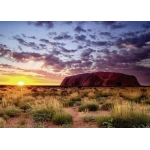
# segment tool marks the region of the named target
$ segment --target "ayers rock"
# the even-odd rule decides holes
[[[140,85],[135,76],[131,75],[127,75],[122,73],[106,72],[95,72],[91,73],[87,73],[81,74],[65,77],[62,82],[60,86],[90,86],[92,87],[97,86],[140,86]]]

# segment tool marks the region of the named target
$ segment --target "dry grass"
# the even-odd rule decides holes
[[[9,86],[4,88],[0,88],[0,117],[6,120],[5,125],[7,126],[8,123],[11,122],[11,115],[15,120],[19,115],[21,118],[22,114],[29,117],[27,119],[32,121],[34,112],[39,112],[38,115],[43,113],[44,111],[46,115],[50,110],[49,108],[53,108],[55,113],[63,113],[65,109],[73,109],[69,112],[74,112],[74,109],[76,109],[76,115],[82,112],[78,112],[79,107],[90,105],[94,105],[100,108],[104,108],[107,112],[101,109],[94,112],[94,117],[87,111],[87,116],[81,117],[77,120],[82,120],[85,122],[95,122],[96,116],[102,117],[101,112],[105,114],[105,112],[110,114],[110,116],[104,117],[98,120],[105,120],[106,122],[105,127],[111,127],[112,124],[119,128],[120,123],[113,124],[114,122],[118,122],[117,119],[121,122],[120,118],[123,118],[125,120],[131,120],[127,123],[132,125],[130,126],[140,127],[140,126],[136,119],[140,120],[141,118],[145,118],[140,122],[145,121],[149,124],[148,118],[150,114],[150,88],[138,87],[140,88],[125,87],[121,88],[115,87],[109,88],[104,87],[96,88],[85,88],[87,87],[81,88],[68,88],[36,87],[32,87],[28,88],[24,86],[21,94],[20,88],[16,86],[14,87]],[[18,122],[18,127],[24,126],[28,126],[28,120],[24,125],[24,120],[19,119],[21,120],[15,121]],[[52,124],[51,119],[44,119],[44,121],[47,120]],[[135,121],[138,125],[130,124]],[[33,127],[36,126],[34,122],[31,126]],[[134,115],[135,120],[131,119]],[[112,103],[113,107],[109,108]],[[42,127],[48,126],[44,124]],[[145,125],[146,127],[146,123],[142,123]],[[113,120],[110,119],[113,118]],[[125,126],[128,127],[128,125]],[[107,108],[108,105],[108,110]],[[41,125],[36,125],[39,126]]]

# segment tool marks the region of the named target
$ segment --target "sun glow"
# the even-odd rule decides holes
[[[19,86],[23,86],[24,84],[24,82],[23,81],[19,81],[18,84]]]

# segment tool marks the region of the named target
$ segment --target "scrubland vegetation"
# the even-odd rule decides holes
[[[58,128],[56,127],[63,128],[103,128],[150,128],[150,87],[88,87],[75,87],[69,88],[59,87],[25,86],[21,87],[15,86],[5,86],[0,88],[0,127],[3,128],[52,128],[50,127]]]

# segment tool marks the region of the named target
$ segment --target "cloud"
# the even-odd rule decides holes
[[[90,33],[89,37],[90,35],[90,38],[95,40],[96,39],[96,35],[91,35]]]
[[[43,46],[42,48],[41,45],[38,45],[34,42],[27,42],[23,39],[18,36],[13,36],[13,38],[19,42],[19,44],[26,46],[26,47],[30,47],[35,50],[42,50]]]
[[[22,50],[21,46],[18,46],[19,50],[21,50],[22,52]]]
[[[137,36],[138,35],[134,35],[129,37],[122,38],[118,38],[116,41],[116,43],[115,43],[118,48],[128,48],[128,46],[130,46],[129,48],[132,47],[130,48],[135,47],[136,47],[140,48],[147,45],[146,43],[150,41],[150,32],[146,32],[148,33],[141,33],[141,34]]]
[[[89,29],[86,31],[91,32],[92,32],[92,29]]]
[[[33,22],[28,22],[29,25],[33,25],[37,27],[44,27],[48,29],[50,29],[54,27],[53,21],[37,21]]]
[[[72,36],[68,35],[68,34],[64,32],[59,35],[53,38],[55,40],[71,40],[72,38]]]
[[[13,52],[12,57],[15,61],[20,62],[27,62],[31,60],[38,61],[42,61],[44,58],[44,56],[38,53],[24,52]]]
[[[61,51],[67,53],[73,53],[77,51],[78,50],[72,50],[74,49],[70,50],[69,50],[63,47],[60,47]]]
[[[4,37],[4,35],[0,34],[0,36]]]
[[[114,45],[114,43],[109,41],[91,41],[91,44],[94,46],[110,46]]]
[[[86,32],[87,31],[80,26],[78,26],[73,30],[78,33],[82,32]]]
[[[58,34],[55,32],[49,32],[48,35],[52,36],[56,36]]]
[[[92,56],[90,56],[93,52],[97,52],[93,49],[89,48],[85,50],[81,53],[81,59],[85,60],[86,58],[86,60],[92,58]]]
[[[8,48],[6,45],[2,44],[0,44],[0,48]]]
[[[150,22],[148,22],[143,24],[142,23],[142,28],[146,29],[146,30],[150,29]]]
[[[5,64],[0,64],[0,68],[6,68],[10,69],[11,68],[16,68],[11,65]]]
[[[107,36],[111,36],[111,33],[109,32],[100,32],[100,35]]]
[[[46,43],[46,44],[50,44],[50,41],[46,39],[40,39],[40,41]]]
[[[65,24],[70,25],[74,22],[72,21],[64,21]]]
[[[2,47],[0,47],[0,57],[2,57],[6,56],[11,57],[12,53],[12,51],[8,49],[6,49]]]
[[[78,41],[86,41],[86,36],[82,34],[83,35],[75,35],[75,39]]]
[[[126,27],[126,25],[119,22],[113,21],[102,21],[101,24],[106,27],[110,27],[112,30],[119,29]]]
[[[36,39],[36,37],[34,36],[28,36],[22,33],[21,35],[25,38]],[[21,36],[17,35],[18,38]]]

